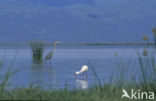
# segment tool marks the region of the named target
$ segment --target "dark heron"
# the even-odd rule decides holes
[[[54,44],[54,49],[52,50],[46,55],[44,60],[46,61],[51,60],[56,49],[56,44],[60,42],[59,41],[55,41]]]

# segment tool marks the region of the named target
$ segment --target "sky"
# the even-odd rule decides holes
[[[0,0],[0,42],[28,42],[38,40],[42,40],[46,42],[54,42],[55,40],[59,40],[62,42],[87,43],[96,43],[119,42],[142,42],[142,36],[146,35],[150,36],[151,41],[152,39],[152,28],[156,26],[156,12],[155,14],[156,6],[156,0]]]

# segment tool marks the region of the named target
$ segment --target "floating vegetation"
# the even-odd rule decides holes
[[[42,63],[43,61],[43,57],[44,47],[44,43],[42,42],[31,42],[31,46],[32,52],[33,62],[36,63]]]

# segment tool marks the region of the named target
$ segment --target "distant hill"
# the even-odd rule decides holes
[[[88,4],[86,5],[91,4],[95,3],[94,2],[94,0],[1,0],[0,3],[1,4],[12,4],[10,5],[14,4],[18,5],[16,4],[23,4],[36,5],[40,5],[51,6],[60,7],[69,6],[75,4]]]
[[[93,0],[35,0],[0,0],[0,42],[28,42],[34,40],[43,40],[47,42],[52,42],[55,40],[60,40],[64,42],[89,42],[93,43],[114,42],[141,42],[142,35],[149,35],[152,39],[152,34],[151,29],[156,26],[156,12],[155,14],[156,6],[156,1],[154,0],[145,1],[141,0]]]

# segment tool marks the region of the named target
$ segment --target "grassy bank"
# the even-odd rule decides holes
[[[30,88],[25,88],[10,90],[9,91],[7,90],[2,92],[1,90],[0,92],[0,100],[43,100],[60,101],[139,101],[137,100],[133,100],[126,98],[121,99],[122,94],[122,88],[123,88],[130,93],[130,90],[133,88],[136,92],[138,89],[142,91],[147,91],[147,92],[151,91],[155,92],[155,89],[149,87],[152,85],[139,85],[129,84],[120,88],[121,87],[115,87],[108,85],[104,85],[102,88],[98,87],[94,87],[89,89],[83,90],[66,90],[68,89],[60,90],[44,90],[40,88],[34,88],[36,87]],[[152,101],[156,101],[156,100],[152,100]],[[145,100],[143,101],[148,101],[146,100]]]
[[[6,91],[0,92],[0,100],[45,100],[62,101],[121,101],[122,89],[120,88],[112,88],[112,86],[108,85],[106,85],[102,87],[102,89],[98,87],[93,88],[84,90],[67,90],[67,89],[55,91],[56,90],[45,90],[38,88],[27,88],[15,89],[10,91]],[[125,99],[122,101],[129,101],[131,100]]]

